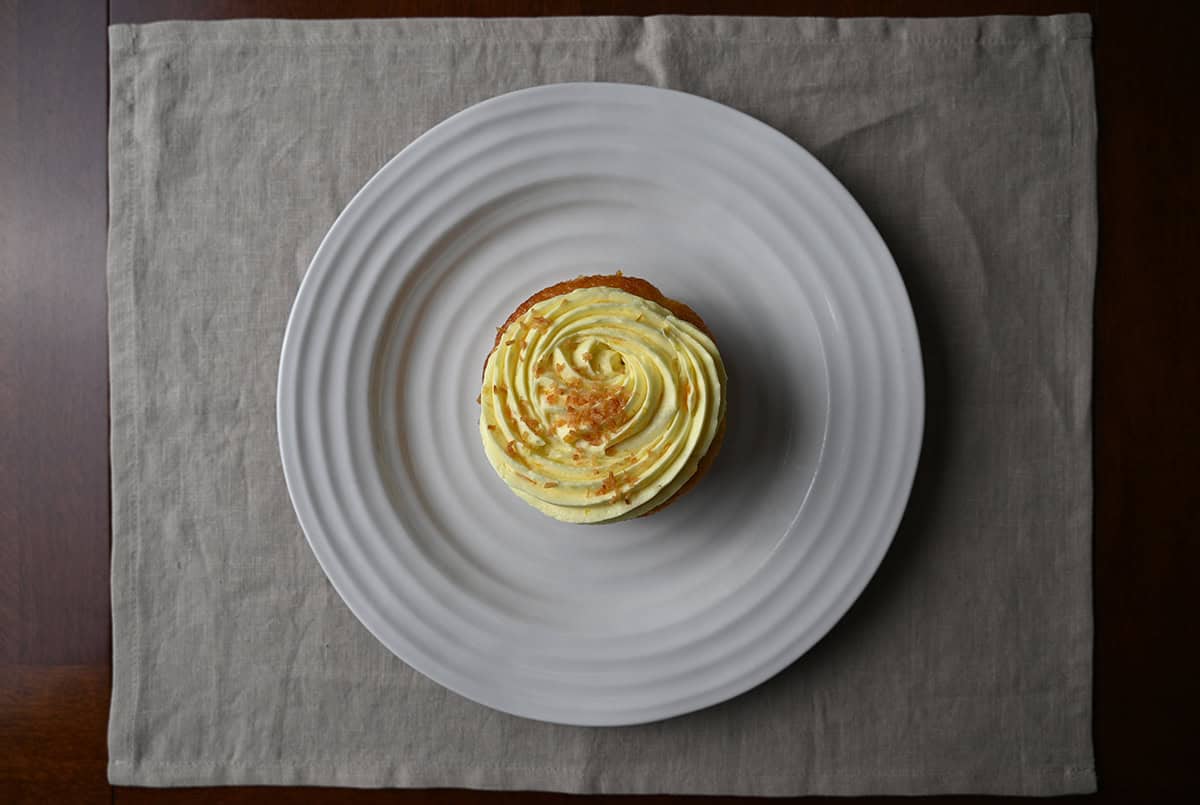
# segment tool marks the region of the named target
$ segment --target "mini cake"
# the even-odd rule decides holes
[[[648,281],[619,274],[582,277],[545,288],[523,302],[500,328],[484,369],[479,428],[487,458],[501,479],[523,500],[552,518],[571,523],[606,523],[642,516],[665,507],[695,485],[712,464],[725,431],[727,372],[704,320],[685,304],[666,297]]]

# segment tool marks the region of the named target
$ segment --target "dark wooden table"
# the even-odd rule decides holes
[[[1196,582],[1200,558],[1200,339],[1200,125],[1195,13],[1173,10],[1176,4],[1018,0],[479,0],[413,0],[327,3],[284,0],[112,0],[108,3],[59,0],[0,0],[0,635],[0,803],[183,802],[326,802],[466,803],[567,802],[567,795],[459,791],[356,791],[329,789],[130,789],[107,785],[105,733],[110,691],[109,492],[105,262],[107,81],[105,24],[174,18],[706,13],[864,16],[1092,12],[1100,125],[1100,262],[1096,302],[1094,410],[1096,681],[1094,735],[1103,802],[1198,788],[1193,758],[1197,748]],[[730,803],[735,799],[648,797],[654,802]]]

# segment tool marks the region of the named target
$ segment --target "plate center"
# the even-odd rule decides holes
[[[601,638],[651,631],[702,615],[751,581],[796,520],[815,473],[828,418],[828,383],[817,325],[791,271],[730,208],[644,178],[581,175],[521,186],[473,209],[416,260],[380,335],[371,398],[377,459],[398,518],[437,572],[476,601],[479,608],[530,639],[530,630]],[[547,285],[583,274],[620,271],[647,279],[699,311],[714,332],[729,374],[727,433],[718,462],[698,487],[658,514],[625,523],[595,526],[566,525],[541,515],[514,496],[486,463],[477,433],[479,378],[496,329],[525,297]]]

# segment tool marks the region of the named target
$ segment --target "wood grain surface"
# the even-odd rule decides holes
[[[1196,790],[1192,765],[1198,709],[1193,583],[1200,560],[1200,365],[1196,351],[1200,321],[1200,148],[1198,144],[1196,13],[1173,4],[1015,0],[812,0],[436,0],[319,2],[308,0],[114,0],[110,3],[57,0],[0,0],[0,802],[243,803],[462,803],[551,805],[584,799],[565,795],[451,790],[372,791],[240,788],[152,790],[108,787],[105,776],[110,657],[108,590],[109,506],[105,269],[107,78],[105,25],[114,22],[243,17],[508,16],[566,14],[726,13],[861,16],[915,16],[1086,11],[1092,12],[1099,114],[1100,264],[1097,284],[1094,381],[1096,686],[1094,731],[1101,791],[1089,799],[1114,802]],[[720,805],[751,800],[655,796],[619,801]],[[997,798],[949,797],[938,802],[997,802]]]

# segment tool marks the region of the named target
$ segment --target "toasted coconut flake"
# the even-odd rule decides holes
[[[605,441],[605,435],[617,429],[628,421],[626,410],[629,396],[622,388],[614,390],[610,387],[593,384],[584,385],[578,384],[570,387],[566,392],[565,406],[567,411],[564,424],[579,432],[580,436],[597,445]]]

